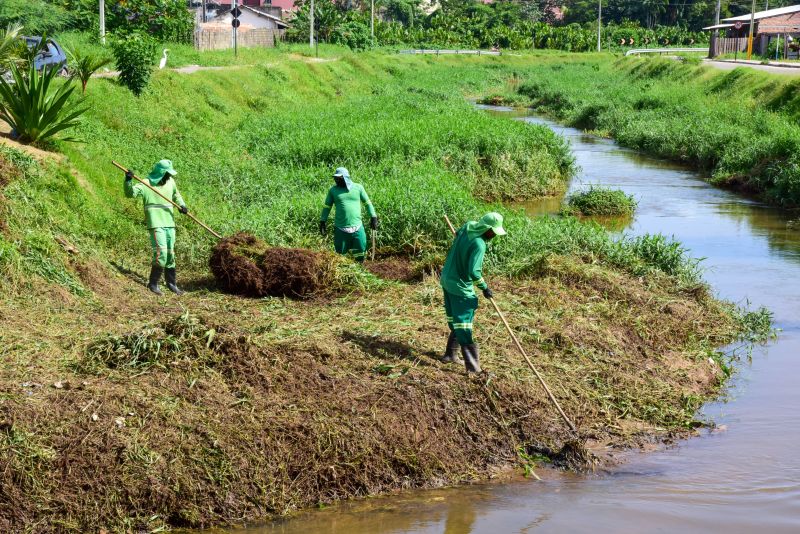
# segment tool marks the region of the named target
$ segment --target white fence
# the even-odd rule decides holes
[[[669,53],[707,53],[709,48],[654,48],[652,49],[634,49],[628,50],[625,54],[626,56],[652,53],[657,53],[661,55]]]

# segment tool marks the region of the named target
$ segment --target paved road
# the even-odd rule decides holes
[[[781,74],[800,76],[800,63],[796,66],[766,65],[753,61],[749,62],[741,60],[737,62],[727,61],[705,60],[704,63],[722,70],[732,70],[739,67],[747,67],[772,73]]]

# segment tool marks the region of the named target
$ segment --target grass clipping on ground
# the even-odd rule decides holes
[[[4,393],[0,408],[0,531],[13,531],[21,524],[40,531],[151,530],[166,526],[208,526],[223,522],[266,519],[305,507],[406,488],[432,487],[486,479],[537,454],[547,454],[556,465],[570,465],[574,458],[555,454],[572,436],[515,350],[502,326],[486,309],[479,310],[476,335],[482,344],[482,364],[495,375],[489,380],[466,377],[461,366],[448,366],[437,361],[447,336],[437,279],[430,276],[418,285],[389,284],[379,291],[357,292],[330,300],[244,299],[218,294],[187,294],[180,303],[196,313],[177,313],[173,300],[153,300],[144,290],[110,287],[101,311],[91,306],[55,310],[48,325],[61,324],[69,336],[49,326],[27,336],[14,324],[39,324],[42,312],[29,299],[2,318],[4,345],[16,348],[0,372]],[[639,445],[692,431],[695,410],[716,391],[727,373],[712,349],[733,339],[737,324],[724,306],[702,293],[682,291],[669,279],[631,277],[571,258],[553,257],[534,280],[492,280],[512,326],[582,435],[611,446]]]

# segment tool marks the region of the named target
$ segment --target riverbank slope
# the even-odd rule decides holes
[[[613,59],[605,55],[584,55],[581,60],[572,57],[558,64],[542,62],[521,72],[516,84],[489,96],[487,102],[531,107],[574,127],[612,138],[624,146],[688,165],[707,174],[712,183],[757,197],[774,205],[789,208],[800,207],[800,129],[797,124],[800,108],[797,89],[800,77],[759,72],[742,66],[726,73],[706,65],[667,59],[634,57]]]
[[[202,526],[267,518],[339,499],[487,479],[500,469],[542,460],[568,438],[563,425],[495,319],[481,307],[476,331],[491,377],[467,378],[462,369],[436,361],[447,333],[435,274],[421,274],[409,282],[386,281],[353,265],[351,291],[312,300],[246,299],[221,294],[205,268],[212,239],[181,219],[178,239],[179,271],[187,296],[155,298],[142,287],[149,257],[140,208],[122,198],[121,175],[109,164],[112,157],[143,172],[155,160],[168,156],[180,171],[178,182],[192,211],[224,235],[244,228],[277,246],[329,247],[316,233],[316,221],[333,166],[345,164],[370,193],[382,219],[379,252],[422,272],[440,262],[449,239],[442,212],[461,222],[492,207],[504,211],[509,235],[491,246],[485,272],[519,337],[582,432],[602,444],[622,447],[686,435],[695,427],[694,414],[703,401],[718,394],[731,363],[714,349],[738,337],[758,320],[714,299],[679,245],[656,236],[613,242],[601,228],[571,219],[530,218],[489,202],[532,197],[563,189],[573,169],[567,146],[547,129],[489,117],[463,101],[510,80],[525,58],[403,58],[347,54],[324,63],[270,55],[270,64],[238,72],[158,73],[148,94],[138,100],[108,79],[90,84],[90,111],[80,132],[84,144],[52,146],[61,157],[2,147],[0,350],[4,362],[0,370],[0,525],[4,531],[127,530]]]

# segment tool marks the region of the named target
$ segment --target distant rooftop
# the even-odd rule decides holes
[[[757,20],[800,12],[800,5],[793,5],[754,13],[754,19]],[[749,14],[723,19],[724,22],[735,22],[740,21],[745,22],[749,22],[751,18],[750,14]]]

